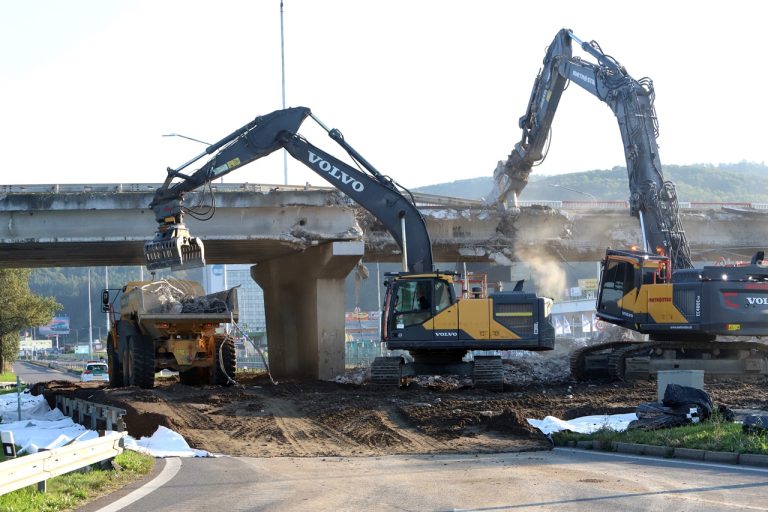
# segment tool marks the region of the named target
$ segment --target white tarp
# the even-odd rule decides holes
[[[157,431],[150,437],[142,437],[138,441],[131,436],[127,436],[125,442],[125,448],[142,453],[161,458],[166,457],[207,457],[212,456],[208,451],[191,449],[187,443],[181,435],[163,426],[158,426]]]
[[[21,447],[19,453],[35,453],[41,449],[53,449],[64,445],[76,438],[82,441],[98,437],[98,432],[87,429],[66,416],[58,409],[51,410],[42,395],[34,396],[28,393],[21,393],[21,420],[18,420],[18,393],[9,393],[0,396],[0,431],[8,431],[13,433],[15,444]],[[202,457],[213,456],[207,451],[191,449],[181,435],[164,427],[160,426],[152,437],[143,437],[138,441],[130,436],[125,436],[125,448],[157,457]]]
[[[604,415],[596,415],[581,417],[566,421],[552,416],[547,416],[543,420],[527,419],[528,423],[548,435],[554,432],[567,430],[577,433],[586,434],[590,434],[602,429],[609,429],[617,431],[625,431],[630,422],[637,419],[636,413],[626,413],[628,414]]]

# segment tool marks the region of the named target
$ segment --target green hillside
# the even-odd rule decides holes
[[[681,166],[675,165],[665,166],[663,170],[665,178],[675,183],[680,201],[729,202],[768,202],[768,166],[746,162],[735,164],[698,164]],[[602,200],[624,200],[628,198],[628,185],[626,167],[615,167],[610,170],[597,170],[544,177],[532,174],[528,185],[521,195],[521,200],[592,200],[592,197]],[[416,188],[411,191],[469,199],[480,199],[488,195],[493,186],[492,176],[468,179]]]

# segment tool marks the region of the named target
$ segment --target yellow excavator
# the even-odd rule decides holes
[[[551,350],[554,346],[554,328],[551,322],[551,299],[522,291],[522,287],[481,297],[462,298],[460,276],[456,273],[436,270],[433,266],[431,243],[425,222],[409,192],[376,169],[348,144],[339,130],[327,128],[307,107],[292,107],[258,117],[207,148],[203,152],[176,169],[168,168],[166,181],[155,193],[151,206],[159,223],[155,238],[144,245],[148,269],[166,268],[181,269],[202,266],[205,262],[203,242],[190,234],[183,221],[184,214],[199,215],[199,211],[184,206],[184,194],[201,187],[257,159],[282,148],[376,217],[390,233],[402,251],[402,272],[387,274],[386,293],[382,315],[382,337],[389,349],[410,351],[410,357],[378,357],[371,367],[373,383],[400,385],[405,377],[420,374],[448,373],[473,376],[475,386],[498,390],[503,387],[503,368],[500,356],[476,356],[469,362],[468,352],[494,350]],[[298,133],[299,126],[309,117],[316,121],[359,167],[354,167],[311,144]],[[187,175],[184,169],[206,156],[209,160]],[[210,207],[202,215],[210,215]]]

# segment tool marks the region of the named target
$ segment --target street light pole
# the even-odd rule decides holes
[[[109,290],[109,277],[108,266],[105,266],[105,289]],[[106,327],[108,333],[110,329],[110,315],[108,311],[105,313]]]
[[[93,358],[92,357],[92,348],[93,344],[92,339],[93,330],[92,319],[91,294],[91,269],[89,266],[88,271],[88,308],[89,330],[89,334],[88,338],[89,346],[89,359]]]
[[[281,74],[282,96],[282,107],[284,111],[286,107],[285,75],[285,60],[284,37],[284,19],[283,0],[280,0],[280,26],[281,48]],[[288,185],[287,155],[287,151],[283,148],[284,172],[284,185]]]
[[[580,191],[576,189],[565,186],[558,184],[547,184],[550,186],[556,188],[560,188],[568,190],[589,197],[593,200],[597,201],[597,198],[593,195],[589,193]]]
[[[182,138],[203,144],[207,146],[211,146],[212,144],[195,138],[176,133],[170,133],[168,134],[162,134],[161,137],[178,137]],[[203,153],[191,161],[184,165],[184,167],[190,163],[205,155]],[[224,179],[222,175],[220,182],[223,183]]]
[[[197,139],[183,135],[175,133],[172,133],[168,134],[163,134],[162,137],[179,137],[210,146],[211,144],[207,142]]]

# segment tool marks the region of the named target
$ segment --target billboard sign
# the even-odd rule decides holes
[[[70,319],[68,315],[55,316],[47,325],[38,327],[38,333],[43,336],[52,336],[70,334]]]
[[[381,314],[379,311],[360,311],[357,307],[355,311],[345,313],[345,322],[346,340],[378,339],[379,335],[379,329]]]

